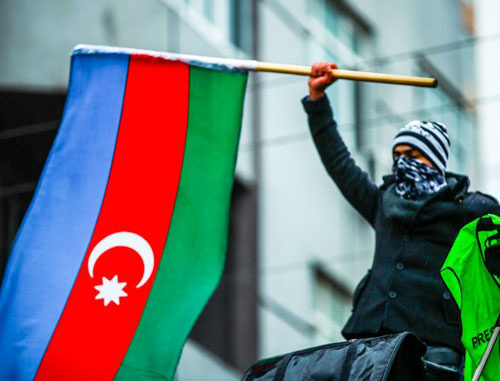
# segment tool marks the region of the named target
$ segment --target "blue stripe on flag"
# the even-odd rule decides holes
[[[63,119],[31,204],[19,230],[9,260],[0,294],[0,380],[32,380],[35,375],[64,307],[83,260],[97,220],[107,184],[119,126],[128,70],[129,54],[115,55],[105,57],[78,55],[72,57],[71,80]]]

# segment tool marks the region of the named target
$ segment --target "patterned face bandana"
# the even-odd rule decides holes
[[[437,170],[415,159],[404,156],[399,156],[394,162],[392,170],[396,180],[396,185],[395,192],[402,198],[410,200],[417,200],[428,195],[435,193],[445,186],[446,186],[446,181],[444,175]]]

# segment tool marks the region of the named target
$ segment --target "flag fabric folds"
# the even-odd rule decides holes
[[[0,293],[0,379],[27,380],[48,380],[171,379],[188,333],[217,284],[223,268],[227,239],[230,200],[247,76],[247,72],[227,65],[167,57],[147,52],[81,46],[73,50],[70,83],[63,119],[34,196],[14,243]]]

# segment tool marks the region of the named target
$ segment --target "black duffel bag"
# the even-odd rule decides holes
[[[418,381],[425,380],[424,366],[421,358],[426,350],[426,346],[413,334],[409,332],[325,345],[302,350],[271,358],[262,360],[252,365],[243,376],[241,381],[296,381],[300,380],[329,381],[358,381],[362,380],[379,381],[391,381],[395,380]]]

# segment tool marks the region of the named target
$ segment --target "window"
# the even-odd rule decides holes
[[[252,1],[244,0],[230,0],[230,30],[229,28],[231,42],[237,47],[249,54],[252,54],[252,30],[253,18]]]
[[[7,261],[9,250],[17,230],[32,198],[36,184],[57,131],[65,102],[65,94],[26,92],[18,92],[0,91],[0,240],[0,281],[3,275]]]
[[[192,331],[190,337],[222,360],[228,365],[242,372],[246,370],[251,363],[255,361],[258,346],[257,305],[257,279],[256,212],[256,188],[245,185],[235,178],[231,201],[230,224],[225,268],[221,279],[216,291],[201,314]]]
[[[356,55],[362,55],[366,53],[367,49],[367,45],[366,41],[372,33],[372,29],[369,23],[349,5],[346,1],[338,0],[312,0],[310,8],[310,12],[313,19],[323,26],[330,35],[341,43],[346,48]]]
[[[224,35],[236,47],[250,55],[252,51],[252,47],[253,7],[253,1],[245,0],[220,0],[216,1],[210,0],[182,0],[187,4],[192,7],[204,17],[206,21]]]
[[[192,6],[196,9],[207,18],[208,21],[214,22],[214,2],[211,0],[184,0],[184,2]]]
[[[439,87],[430,91],[418,91],[417,105],[416,109],[420,109],[424,112],[417,118],[441,122],[447,126],[449,136],[452,143],[451,148],[448,168],[452,171],[463,173],[469,173],[473,172],[474,157],[476,157],[475,150],[475,119],[471,106],[460,91],[428,60],[423,56],[418,56],[418,68],[417,75],[428,76],[437,78],[439,82]]]
[[[318,341],[331,340],[343,340],[340,331],[349,316],[351,309],[352,294],[347,287],[338,281],[319,264],[315,264],[313,267],[315,283],[314,299],[315,323]]]
[[[311,42],[311,61],[328,60],[335,60],[341,68],[356,70],[356,63],[360,58],[369,54],[372,29],[368,22],[351,7],[346,1],[338,0],[312,0],[309,7],[313,28]],[[348,144],[356,148],[356,150],[364,154],[366,150],[366,139],[362,122],[365,117],[364,113],[366,101],[364,86],[361,82],[341,81],[327,91],[332,94],[331,98],[339,125],[349,125],[349,129],[343,135]]]

